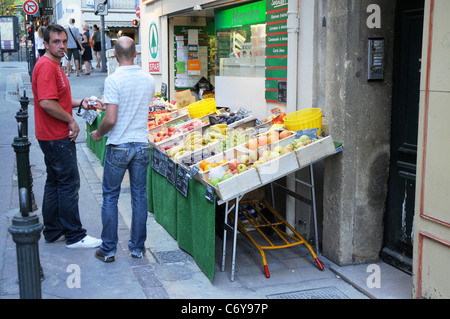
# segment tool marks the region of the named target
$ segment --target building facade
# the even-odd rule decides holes
[[[68,21],[71,17],[75,19],[75,25],[81,32],[83,23],[88,23],[91,27],[95,24],[101,26],[100,16],[94,14],[94,0],[39,0],[41,11],[41,15],[39,24],[44,25],[50,23],[56,23],[64,26],[68,26]],[[139,43],[138,25],[133,25],[133,20],[136,19],[136,8],[139,4],[139,0],[108,0],[108,13],[105,17],[105,31],[109,31],[114,42],[119,31],[133,38]]]
[[[370,263],[381,259],[413,275],[414,297],[420,298],[449,297],[450,285],[447,263],[450,258],[450,217],[447,209],[450,174],[444,159],[450,152],[445,139],[447,115],[445,108],[450,80],[448,69],[450,48],[444,20],[450,9],[447,0],[317,0],[215,1],[147,0],[140,4],[141,14],[142,68],[154,75],[158,85],[167,84],[171,100],[177,91],[192,88],[200,77],[206,77],[215,87],[216,103],[221,106],[249,109],[257,118],[266,118],[275,107],[287,113],[314,106],[322,109],[327,130],[334,140],[343,143],[344,151],[315,165],[321,254],[339,265]],[[286,197],[283,208],[286,218],[302,234],[312,234],[311,207]],[[202,66],[198,69],[190,69],[186,54],[190,44],[195,46]],[[286,182],[288,189],[308,197],[309,193],[297,185]],[[295,176],[308,178],[308,172],[300,171]]]

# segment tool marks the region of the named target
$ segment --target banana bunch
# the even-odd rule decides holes
[[[208,144],[213,143],[225,137],[227,129],[227,124],[216,124],[212,126],[211,126],[206,130],[204,135],[203,138],[203,145],[207,145]]]
[[[193,151],[199,149],[203,147],[203,137],[201,133],[196,131],[193,131],[188,134],[184,142],[184,151]]]
[[[175,155],[179,155],[177,157],[180,155],[178,153],[184,149],[184,144],[180,144],[182,145],[177,145],[171,148],[167,153],[167,154],[170,158],[174,158],[175,160]]]
[[[226,124],[220,123],[222,124],[217,124],[213,125],[208,128],[209,131],[213,131],[218,133],[224,136],[226,135],[226,133],[228,125]]]

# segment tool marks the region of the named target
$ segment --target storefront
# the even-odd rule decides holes
[[[298,5],[296,1],[213,1],[195,3],[178,1],[147,1],[141,5],[141,21],[142,61],[143,69],[148,70],[157,81],[157,88],[167,83],[170,100],[175,100],[175,93],[189,89],[198,101],[198,93],[194,88],[199,79],[206,78],[214,87],[214,93],[217,105],[231,108],[235,110],[243,108],[251,112],[256,118],[263,120],[281,112],[287,113],[312,106],[312,83],[307,79],[312,77],[312,53],[308,48],[299,55],[297,51],[299,36]],[[288,198],[285,204],[289,206],[292,214],[288,219],[296,225],[295,201]],[[298,91],[300,82],[308,83],[309,89]],[[301,231],[311,234],[312,226],[307,227]],[[303,68],[301,74],[297,73],[298,67]],[[312,211],[308,206],[306,216]],[[293,45],[287,45],[290,40]],[[288,18],[288,5],[290,14]],[[191,68],[197,67],[198,71]]]
[[[288,113],[312,107],[323,109],[324,128],[335,140],[344,143],[344,152],[313,166],[316,176],[319,228],[321,251],[327,258],[340,265],[367,263],[379,260],[381,252],[405,260],[407,266],[398,266],[406,271],[411,268],[412,242],[412,219],[414,206],[401,204],[404,197],[413,202],[416,167],[414,159],[406,171],[399,166],[399,184],[391,184],[395,165],[404,162],[395,160],[395,139],[400,141],[400,156],[416,154],[417,138],[403,135],[406,130],[397,130],[400,123],[406,123],[408,132],[418,131],[416,114],[408,124],[402,116],[410,114],[409,107],[417,112],[418,81],[401,82],[399,74],[418,74],[415,78],[420,78],[420,62],[417,69],[416,52],[420,55],[421,43],[412,51],[401,51],[418,37],[414,28],[421,30],[419,17],[436,1],[376,0],[330,1],[193,1],[163,0],[157,1],[144,1],[141,6],[142,67],[154,76],[158,88],[167,85],[169,100],[176,100],[175,94],[190,88],[195,99],[199,99],[195,85],[203,77],[214,86],[215,99],[218,106],[249,110],[256,118],[263,120],[272,115],[271,111]],[[303,234],[312,234],[311,208],[287,197],[283,206],[287,220]],[[309,197],[306,190],[286,180],[286,190]],[[382,46],[381,65],[369,49],[375,43]],[[310,172],[295,172],[294,177],[308,177]],[[392,205],[387,204],[395,195],[401,200]],[[398,233],[393,245],[389,243],[391,233]],[[404,92],[414,95],[412,99],[404,99]]]

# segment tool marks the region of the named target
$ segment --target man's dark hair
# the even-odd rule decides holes
[[[50,39],[50,32],[54,32],[58,34],[62,33],[63,31],[66,35],[67,37],[67,33],[65,29],[61,25],[55,24],[50,24],[45,28],[43,38],[45,42],[49,43]]]

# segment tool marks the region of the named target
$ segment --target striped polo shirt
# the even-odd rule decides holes
[[[148,142],[148,120],[149,106],[154,94],[155,88],[154,79],[150,74],[146,73],[137,65],[118,67],[114,73],[106,78],[104,89],[104,97],[103,102],[106,104],[118,104],[118,114],[116,124],[109,133],[106,145],[115,145],[133,142]]]

